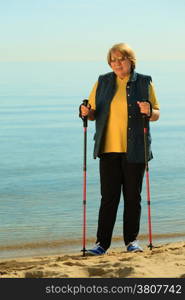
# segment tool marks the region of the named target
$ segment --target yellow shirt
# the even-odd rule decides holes
[[[123,79],[117,77],[116,82],[116,91],[110,105],[110,109],[106,128],[104,137],[104,141],[102,145],[101,153],[116,152],[127,152],[127,130],[128,116],[127,105],[126,86],[129,79],[129,75]],[[149,89],[149,101],[151,102],[153,109],[159,109],[159,105],[157,101],[153,84],[151,82]],[[89,99],[89,103],[92,109],[96,111],[96,100],[95,102],[96,94],[96,90],[99,82],[96,82],[90,94]]]

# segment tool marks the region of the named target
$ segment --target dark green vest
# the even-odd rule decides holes
[[[150,76],[144,75],[134,72],[130,76],[126,89],[128,109],[128,118],[127,141],[127,153],[126,153],[128,162],[139,163],[145,163],[144,148],[144,138],[143,121],[143,117],[140,111],[138,106],[137,101],[149,101],[149,85],[152,80]],[[94,151],[94,158],[101,155],[101,147],[106,126],[111,102],[114,96],[116,89],[116,76],[114,72],[111,72],[104,75],[101,75],[98,80],[98,85],[96,93],[96,110],[95,114],[96,122],[96,131],[94,139],[95,140]],[[149,125],[149,121],[147,121],[147,126],[148,130],[147,139],[148,148],[147,150],[148,160],[152,159],[151,144],[151,138]]]

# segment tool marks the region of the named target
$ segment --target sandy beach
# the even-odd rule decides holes
[[[82,253],[75,253],[68,255],[63,254],[61,255],[39,256],[25,258],[5,259],[0,259],[0,278],[185,278],[185,241],[181,242],[177,242],[160,245],[151,250],[147,247],[144,247],[144,252],[140,253],[128,253],[121,248],[112,248],[105,255],[96,257],[92,256],[88,256],[82,257]]]

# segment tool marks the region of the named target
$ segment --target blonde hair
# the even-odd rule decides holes
[[[126,57],[130,60],[131,64],[132,72],[135,68],[136,62],[136,57],[134,52],[128,44],[124,43],[120,43],[113,45],[109,50],[107,55],[107,59],[109,66],[111,63],[111,56],[112,52],[119,51],[124,56],[122,57]]]

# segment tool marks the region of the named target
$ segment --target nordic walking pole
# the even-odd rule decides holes
[[[82,250],[83,254],[81,255],[85,256],[86,248],[86,189],[86,180],[87,162],[87,131],[88,121],[88,117],[86,116],[87,117],[82,117],[83,122],[84,134],[84,149],[83,166],[83,229]],[[86,99],[84,100],[83,101],[83,105],[86,106],[88,105],[88,100]]]
[[[144,147],[145,163],[146,181],[147,198],[148,214],[148,223],[149,239],[149,243],[148,247],[149,247],[151,251],[153,247],[152,240],[152,227],[151,218],[150,201],[150,189],[149,174],[148,157],[147,152],[148,154],[147,147],[148,149],[147,141],[147,137],[148,129],[146,125],[147,123],[146,115],[144,113],[143,115],[143,120],[144,138]]]

